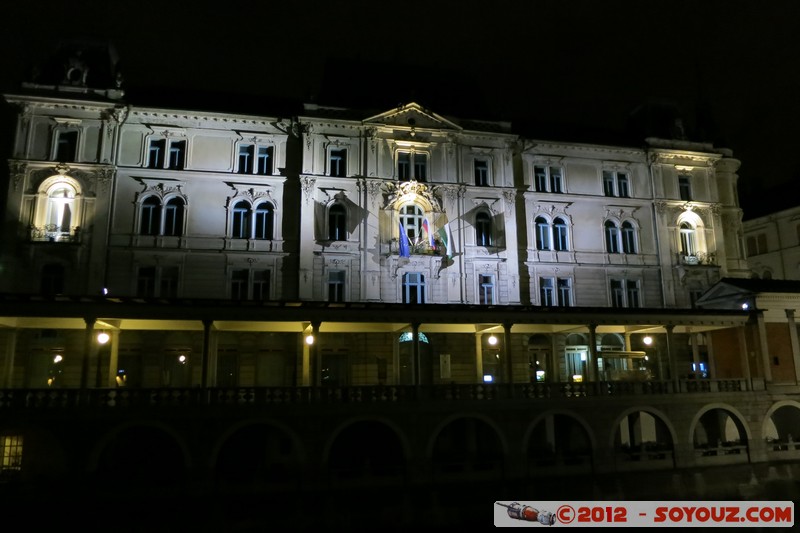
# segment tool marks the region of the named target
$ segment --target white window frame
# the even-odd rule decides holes
[[[271,176],[275,174],[275,155],[277,150],[274,143],[249,141],[241,141],[236,144],[236,149],[235,153],[236,159],[235,173],[246,175]],[[246,147],[252,147],[252,162],[249,162],[243,170],[242,165],[242,149]],[[265,172],[260,172],[261,168],[260,161],[262,148],[268,155],[269,164]]]
[[[333,177],[346,177],[350,174],[348,171],[349,151],[348,147],[335,145],[327,148],[327,158],[326,160],[327,164],[326,175]],[[334,156],[334,152],[343,152],[344,154],[342,158],[338,159],[337,167],[342,167],[339,172],[334,172],[334,162],[337,158]]]
[[[564,193],[564,167],[557,165],[540,164],[534,163],[532,175],[532,187],[535,192]]]
[[[188,161],[189,143],[187,138],[183,136],[176,136],[152,135],[147,137],[144,147],[145,153],[143,157],[145,168],[175,170],[183,170],[188,168]],[[160,158],[160,164],[153,164],[151,161],[153,143],[163,141],[164,146],[163,149],[164,153]],[[173,145],[182,144],[182,148],[180,165],[173,166],[172,161]]]
[[[51,154],[51,160],[62,163],[79,162],[80,160],[82,135],[81,128],[76,125],[58,125],[53,132],[53,144]],[[63,134],[74,133],[75,135],[72,157],[61,160],[59,157],[59,149]]]
[[[396,150],[395,157],[395,178],[400,180],[424,182],[428,182],[430,174],[430,165],[431,155],[429,151],[425,150],[420,150],[412,148],[404,148]],[[401,177],[400,164],[401,154],[408,154],[408,176]],[[419,176],[418,166],[420,166],[417,162],[418,157],[424,161],[424,176]]]
[[[487,187],[493,184],[491,172],[491,159],[487,157],[474,157],[473,162],[474,186]],[[483,166],[479,170],[479,163]]]
[[[574,295],[572,287],[573,287],[572,279],[568,277],[539,276],[539,285],[540,305],[554,307],[572,307]]]
[[[244,281],[243,293],[243,297],[235,299],[250,301],[265,301],[272,300],[274,288],[273,272],[273,268],[256,268],[242,265],[238,267],[234,266],[229,269],[227,286],[229,299],[234,299],[234,280],[234,276],[244,273],[246,274]],[[259,298],[254,297],[256,286],[266,283],[266,294]],[[259,277],[265,275],[266,281]]]
[[[608,169],[603,169],[602,174],[603,194],[607,197],[615,197],[630,198],[633,196],[632,183],[632,176],[630,170]]]
[[[135,284],[134,291],[137,297],[172,298],[178,297],[180,293],[182,273],[179,265],[147,265],[141,264],[136,266],[134,280]],[[152,285],[151,289],[143,294],[141,290],[141,281],[146,279],[152,281]],[[142,276],[144,269],[153,269],[153,274],[152,278]],[[167,288],[167,282],[170,282]]]
[[[428,302],[428,297],[427,293],[428,287],[428,283],[423,272],[408,271],[403,273],[400,277],[401,299],[401,303],[406,303],[423,304]],[[410,297],[412,289],[416,288],[417,293],[420,297],[421,301],[412,302]]]
[[[639,280],[624,278],[610,278],[609,283],[610,303],[611,307],[620,308],[642,308],[641,295],[641,288]]]
[[[477,278],[477,295],[478,293],[477,302],[481,305],[494,305],[496,302],[496,287],[494,274],[478,273]]]

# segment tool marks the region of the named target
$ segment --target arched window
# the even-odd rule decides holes
[[[331,206],[328,212],[328,238],[332,241],[343,241],[347,239],[346,228],[346,208],[341,204],[338,203]]]
[[[680,235],[681,253],[685,256],[695,256],[697,251],[696,246],[696,240],[695,227],[688,222],[682,222],[680,225]]]
[[[620,231],[618,227],[614,222],[609,220],[605,222],[605,231],[606,249],[608,253],[620,253]]]
[[[139,234],[144,235],[159,235],[161,224],[161,210],[162,204],[160,198],[156,196],[150,196],[143,201],[141,205],[140,228]]]
[[[415,204],[407,204],[400,209],[400,221],[411,243],[414,243],[417,239],[422,237],[422,222],[424,218],[424,213],[422,209]]]
[[[179,236],[183,234],[184,212],[184,208],[185,204],[183,198],[175,197],[168,201],[165,207],[165,215],[164,230],[163,234],[166,236]]]
[[[70,233],[73,215],[75,199],[75,189],[70,185],[66,183],[59,183],[48,191],[47,218],[46,224],[50,226],[51,231],[56,231],[62,233]]]
[[[232,214],[231,237],[238,239],[249,238],[250,220],[251,211],[249,202],[244,201],[240,201],[233,208]]]
[[[628,221],[622,223],[621,231],[622,245],[623,253],[630,254],[637,254],[636,239],[636,230],[632,223]]]
[[[568,231],[568,227],[566,222],[563,218],[559,217],[554,219],[553,226],[554,248],[558,251],[565,251],[569,250]]]
[[[272,204],[268,202],[263,202],[256,207],[255,212],[255,229],[254,238],[262,240],[270,240],[273,238],[274,210]]]
[[[492,223],[491,218],[486,212],[481,212],[476,215],[475,227],[476,231],[476,244],[479,246],[483,246],[488,247],[493,245],[492,234]]]
[[[535,220],[535,230],[536,246],[538,250],[551,250],[550,235],[550,227],[546,219],[542,217],[537,217]]]

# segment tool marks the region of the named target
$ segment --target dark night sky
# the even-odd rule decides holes
[[[238,3],[115,1],[50,2],[30,0],[7,7],[0,28],[2,91],[10,90],[63,38],[110,39],[119,53],[129,98],[136,104],[135,95],[179,95],[169,103],[198,105],[181,91],[235,95],[224,107],[231,111],[258,110],[277,100],[308,101],[383,109],[414,100],[444,115],[508,120],[534,137],[549,139],[616,143],[628,126],[630,113],[641,104],[656,102],[676,105],[683,117],[690,139],[732,149],[742,164],[739,172],[741,199],[746,219],[762,212],[765,205],[757,192],[767,185],[786,186],[800,177],[800,164],[792,156],[800,116],[800,72],[798,68],[800,4],[793,0],[746,1],[732,0],[606,0],[380,1],[266,1]]]

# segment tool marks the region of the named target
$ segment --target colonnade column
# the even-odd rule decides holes
[[[13,374],[16,348],[17,334],[18,330],[15,328],[7,330],[8,334],[5,347],[6,351],[5,364],[5,372],[4,387],[10,389],[13,385]]]
[[[422,385],[422,367],[420,359],[419,338],[419,333],[420,323],[412,323],[412,361],[414,381],[414,385]]]
[[[800,344],[798,340],[797,328],[794,315],[795,311],[792,309],[787,309],[785,310],[788,321],[791,349],[793,358],[796,384],[800,384]]]
[[[203,319],[203,342],[202,361],[201,382],[200,384],[201,388],[208,388],[209,361],[210,343],[211,328],[213,324],[213,320],[207,319]]]
[[[673,344],[673,337],[674,325],[665,325],[666,334],[665,338],[669,371],[669,379],[674,383],[676,393],[678,391],[679,383],[677,373],[677,365],[672,348]]]
[[[322,365],[321,356],[319,348],[319,334],[321,323],[319,322],[311,322],[311,330],[313,341],[309,346],[309,355],[313,372],[312,383],[313,386],[321,386],[321,377]],[[304,338],[304,345],[306,343]]]
[[[86,325],[84,332],[84,352],[82,361],[80,387],[82,391],[88,389],[89,381],[90,365],[92,360],[95,359],[97,354],[96,345],[93,338],[93,329],[96,322],[96,318],[84,318]]]
[[[736,328],[737,330],[737,336],[740,353],[740,359],[745,378],[746,378],[752,390],[752,378],[749,361],[745,331],[744,327],[740,326]],[[714,365],[714,372],[709,374],[713,379],[717,379],[716,370],[716,365]]]
[[[769,352],[767,340],[767,336],[763,313],[759,313],[757,319],[758,342],[761,353],[761,358],[763,365],[763,370],[765,381],[770,382],[772,381],[771,368],[769,357]]]
[[[599,380],[599,369],[597,357],[596,324],[591,324],[588,326],[589,332],[589,360],[587,365],[589,374],[588,381],[595,381]]]
[[[111,343],[107,381],[107,387],[113,387],[116,385],[116,380],[119,367],[119,347],[120,331],[115,329],[110,331]]]
[[[504,322],[503,325],[504,333],[503,356],[505,371],[505,380],[509,385],[513,385],[513,366],[511,344],[511,334],[512,324],[509,322]],[[512,386],[510,390],[514,390]]]
[[[476,378],[478,383],[483,383],[483,362],[482,345],[482,341],[483,333],[475,333],[475,347],[476,369]]]

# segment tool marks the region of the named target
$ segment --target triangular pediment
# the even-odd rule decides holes
[[[431,111],[424,108],[418,104],[412,102],[369,118],[363,121],[366,124],[379,124],[388,126],[411,127],[425,129],[442,129],[461,130],[461,127],[449,120]]]
[[[738,308],[741,300],[752,295],[752,291],[735,285],[724,282],[718,282],[704,293],[695,303],[698,307],[728,308]]]

